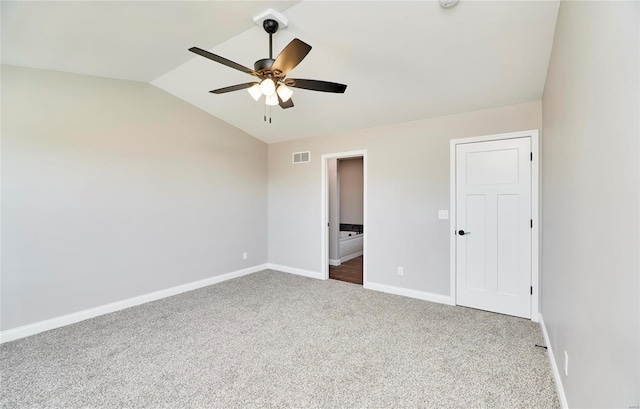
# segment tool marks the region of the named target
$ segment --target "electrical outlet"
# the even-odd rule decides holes
[[[564,368],[565,376],[568,376],[568,355],[567,351],[564,351]]]
[[[243,256],[242,254],[243,260],[247,260],[248,257],[248,253],[247,252],[243,252]]]
[[[442,220],[445,220],[449,218],[449,214],[448,210],[439,210],[438,213],[438,218]]]
[[[397,275],[399,276],[403,276],[404,274],[404,272],[403,267],[399,266],[397,269]]]

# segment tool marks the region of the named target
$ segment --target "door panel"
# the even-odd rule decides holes
[[[511,272],[518,270],[518,262],[517,258],[511,255],[518,254],[519,241],[518,232],[519,206],[519,200],[518,195],[508,194],[510,195],[497,195],[497,202],[498,207],[497,216],[497,289],[499,294],[517,296],[518,279],[518,275]]]
[[[509,184],[518,183],[519,172],[518,171],[518,149],[506,149],[504,150],[498,150],[483,152],[469,152],[466,156],[466,160],[467,164],[466,169],[467,179],[466,183],[469,185],[485,185],[509,183]]]
[[[486,288],[486,251],[484,245],[486,240],[479,240],[477,245],[466,246],[466,284],[468,288],[484,291]],[[485,236],[485,228],[484,223],[486,216],[485,195],[468,195],[466,198],[466,221],[467,230],[472,232],[479,237]]]
[[[466,234],[456,236],[456,278],[457,304],[527,318],[531,318],[531,231],[530,227],[531,209],[531,188],[530,137],[456,145],[456,198],[457,230],[464,230]]]

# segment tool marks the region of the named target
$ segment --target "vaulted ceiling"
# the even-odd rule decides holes
[[[560,1],[462,1],[456,7],[446,10],[433,1],[362,1],[346,2],[312,1],[294,2],[256,1],[166,2],[162,1],[96,2],[2,2],[2,63],[6,64],[149,82],[268,143],[345,131],[538,100],[542,95]],[[348,87],[345,94],[332,94],[294,89],[295,108],[284,110],[276,106],[271,110],[272,124],[264,123],[265,104],[254,101],[245,90],[219,95],[210,94],[209,90],[252,81],[250,76],[188,52],[189,47],[198,46],[249,67],[257,60],[268,57],[268,36],[251,18],[269,8],[281,11],[289,21],[289,26],[274,35],[274,57],[292,38],[298,38],[313,46],[312,52],[288,76],[346,83]]]

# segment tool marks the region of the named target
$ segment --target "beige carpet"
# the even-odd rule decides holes
[[[366,290],[356,285],[331,280],[322,281],[271,271],[265,271],[1,345],[0,360],[0,403],[3,408],[78,408],[82,407],[129,408],[168,408],[327,407],[331,408],[468,407],[542,408],[559,407],[545,350],[533,345],[543,342],[539,327],[527,320],[465,308],[447,306]]]

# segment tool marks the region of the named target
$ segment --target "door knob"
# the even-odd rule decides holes
[[[470,232],[465,232],[464,230],[460,230],[459,229],[458,234],[462,236],[470,234]]]

